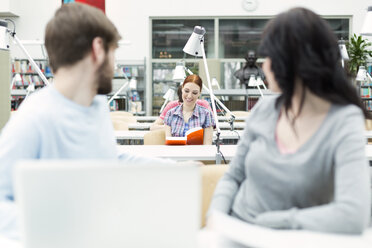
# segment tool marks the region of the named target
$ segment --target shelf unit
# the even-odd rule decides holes
[[[360,96],[367,110],[368,111],[372,111],[372,84],[362,84],[364,85],[359,85],[359,88]]]
[[[119,90],[121,86],[127,82],[127,77],[129,81],[134,80],[136,81],[136,88],[130,89],[130,83],[124,88],[110,104],[110,108],[112,111],[117,110],[124,110],[132,113],[135,115],[144,115],[147,113],[144,111],[146,104],[146,59],[143,60],[136,60],[130,61],[118,60],[114,63],[116,63],[116,67],[113,79],[113,91],[107,96],[110,98]],[[126,76],[125,78],[124,73]]]
[[[12,60],[12,77],[11,81],[14,82],[11,92],[11,111],[17,110],[19,106],[27,95],[27,88],[30,84],[34,84],[36,89],[40,88],[45,86],[44,83],[36,71],[34,71],[30,62],[28,59],[20,59],[16,58]],[[34,59],[35,63],[37,64],[48,80],[51,82],[53,78],[47,59]],[[20,81],[17,81],[18,77],[17,74],[19,74]]]
[[[186,18],[181,16],[177,17],[160,17],[150,17],[150,27],[151,29],[150,40],[149,87],[153,87],[153,94],[149,95],[150,103],[152,98],[152,105],[148,104],[148,111],[152,111],[152,115],[158,115],[159,107],[165,102],[161,95],[165,93],[167,88],[172,86],[172,82],[168,82],[166,77],[161,83],[154,79],[156,71],[160,68],[167,69],[169,79],[177,62],[183,60],[187,63],[194,63],[196,72],[200,69],[200,76],[203,75],[204,68],[200,63],[201,59],[195,59],[195,57],[185,54],[182,50],[196,25],[205,27],[206,31],[205,38],[205,49],[207,60],[215,60],[216,64],[208,62],[208,66],[211,78],[215,76],[220,85],[220,88],[228,90],[232,89],[242,90],[244,88],[234,76],[234,72],[244,66],[245,62],[244,58],[249,50],[256,50],[260,42],[262,33],[266,24],[272,17],[268,16],[264,17],[244,16],[229,17],[223,16]],[[350,30],[351,22],[351,16],[324,16],[323,18],[327,21],[337,38],[347,40],[351,34]],[[259,98],[259,95],[241,95],[221,96],[221,98],[230,110],[249,110]],[[212,75],[213,68],[217,73],[217,75]],[[207,81],[202,77],[204,84]],[[260,60],[256,62],[260,65]]]

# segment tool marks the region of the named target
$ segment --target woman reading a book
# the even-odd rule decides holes
[[[212,113],[210,110],[197,104],[196,103],[198,99],[201,94],[202,88],[202,81],[199,76],[194,74],[195,75],[189,75],[184,81],[182,85],[182,97],[183,103],[173,108],[167,112],[164,119],[166,134],[167,137],[185,137],[187,131],[194,128],[201,127],[203,130],[203,144],[209,145],[212,144],[213,132],[213,126],[215,125]]]
[[[210,207],[209,216],[215,209],[247,222],[267,227],[281,229],[303,229],[324,232],[359,234],[368,226],[371,214],[371,192],[369,167],[365,155],[364,118],[370,116],[362,104],[356,90],[348,79],[341,65],[341,58],[336,38],[327,23],[312,11],[302,8],[296,8],[280,14],[268,23],[264,30],[259,52],[266,58],[263,64],[263,69],[271,91],[280,93],[276,96],[260,99],[246,123],[244,134],[239,143],[236,154],[231,162],[227,172],[218,183]]]
[[[150,127],[150,129],[151,131],[161,129],[165,129],[164,120],[166,114],[169,110],[182,104],[183,101],[182,96],[182,84],[178,87],[177,94],[179,99],[168,103],[163,110],[160,115]],[[206,108],[212,111],[208,101],[201,99],[197,99],[196,104]]]

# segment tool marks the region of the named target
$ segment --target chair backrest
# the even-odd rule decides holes
[[[165,130],[163,129],[157,129],[159,130],[154,130],[146,133],[144,136],[144,145],[165,145],[165,137],[166,139]]]
[[[206,165],[200,167],[201,171],[202,179],[202,200],[201,223],[202,227],[204,227],[206,223],[205,221],[207,212],[209,208],[210,203],[212,199],[214,191],[218,182],[228,168],[228,165]]]
[[[127,131],[129,130],[128,125],[128,123],[118,120],[114,120],[112,121],[114,129],[114,130],[119,131]]]
[[[231,111],[232,114],[236,116],[234,117],[248,117],[250,115],[250,111]],[[241,120],[236,120],[234,121],[238,122]],[[231,115],[226,115],[229,116]]]
[[[123,111],[114,111],[110,112],[110,115],[113,116],[133,116],[133,114],[129,112]]]
[[[372,131],[372,120],[366,119],[365,122],[365,129],[370,131],[371,129]]]
[[[113,120],[121,121],[127,123],[137,123],[137,118],[133,116],[111,116],[111,120],[115,121]]]

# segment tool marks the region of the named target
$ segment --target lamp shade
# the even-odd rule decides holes
[[[202,57],[201,46],[201,42],[205,33],[206,33],[205,28],[200,26],[195,26],[192,34],[183,49],[184,52],[190,55],[196,56],[198,57]]]
[[[255,75],[251,75],[249,81],[248,82],[248,86],[253,87],[257,86],[257,81]]]
[[[345,41],[343,40],[339,40],[338,42],[339,48],[341,55],[342,59],[345,60],[349,60],[349,58],[345,43]]]
[[[135,77],[132,77],[129,82],[129,88],[132,90],[136,90],[137,88],[137,81]]]
[[[264,86],[264,83],[261,77],[259,75],[256,80],[256,86],[262,86],[260,85]]]
[[[0,20],[0,49],[9,49],[9,46],[7,34],[7,22],[3,20]]]
[[[363,26],[362,27],[360,34],[363,35],[368,36],[372,36],[372,6],[369,6],[368,9],[367,15],[366,15]]]
[[[357,73],[356,81],[366,81],[367,79],[367,72],[364,66],[360,66]]]
[[[211,83],[213,89],[220,89],[220,87],[218,81],[215,77],[213,77]]]
[[[164,99],[168,101],[172,101],[175,97],[176,92],[175,91],[174,89],[170,88],[169,88],[163,97]]]
[[[176,68],[175,68],[172,80],[175,82],[183,82],[186,77],[186,75],[183,63],[181,62],[177,62],[176,64]]]

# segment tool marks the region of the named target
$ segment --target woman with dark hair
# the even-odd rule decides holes
[[[164,119],[166,134],[166,136],[180,137],[184,137],[186,132],[191,128],[200,127],[204,128],[204,140],[203,144],[208,145],[212,144],[213,132],[214,121],[212,113],[210,110],[197,104],[196,103],[201,93],[202,89],[202,82],[201,78],[197,75],[194,74],[187,76],[182,85],[182,89],[181,93],[182,99],[182,104],[169,110],[166,115]]]
[[[263,67],[271,92],[279,92],[278,96],[261,98],[247,121],[245,130],[229,169],[217,185],[210,209],[224,212],[242,220],[267,227],[282,229],[305,229],[326,232],[359,234],[369,225],[371,209],[369,167],[365,155],[364,117],[369,117],[360,100],[355,89],[348,80],[340,62],[341,58],[336,39],[327,23],[312,11],[302,8],[296,8],[280,14],[268,23],[264,31],[259,51],[262,56],[266,57]]]

